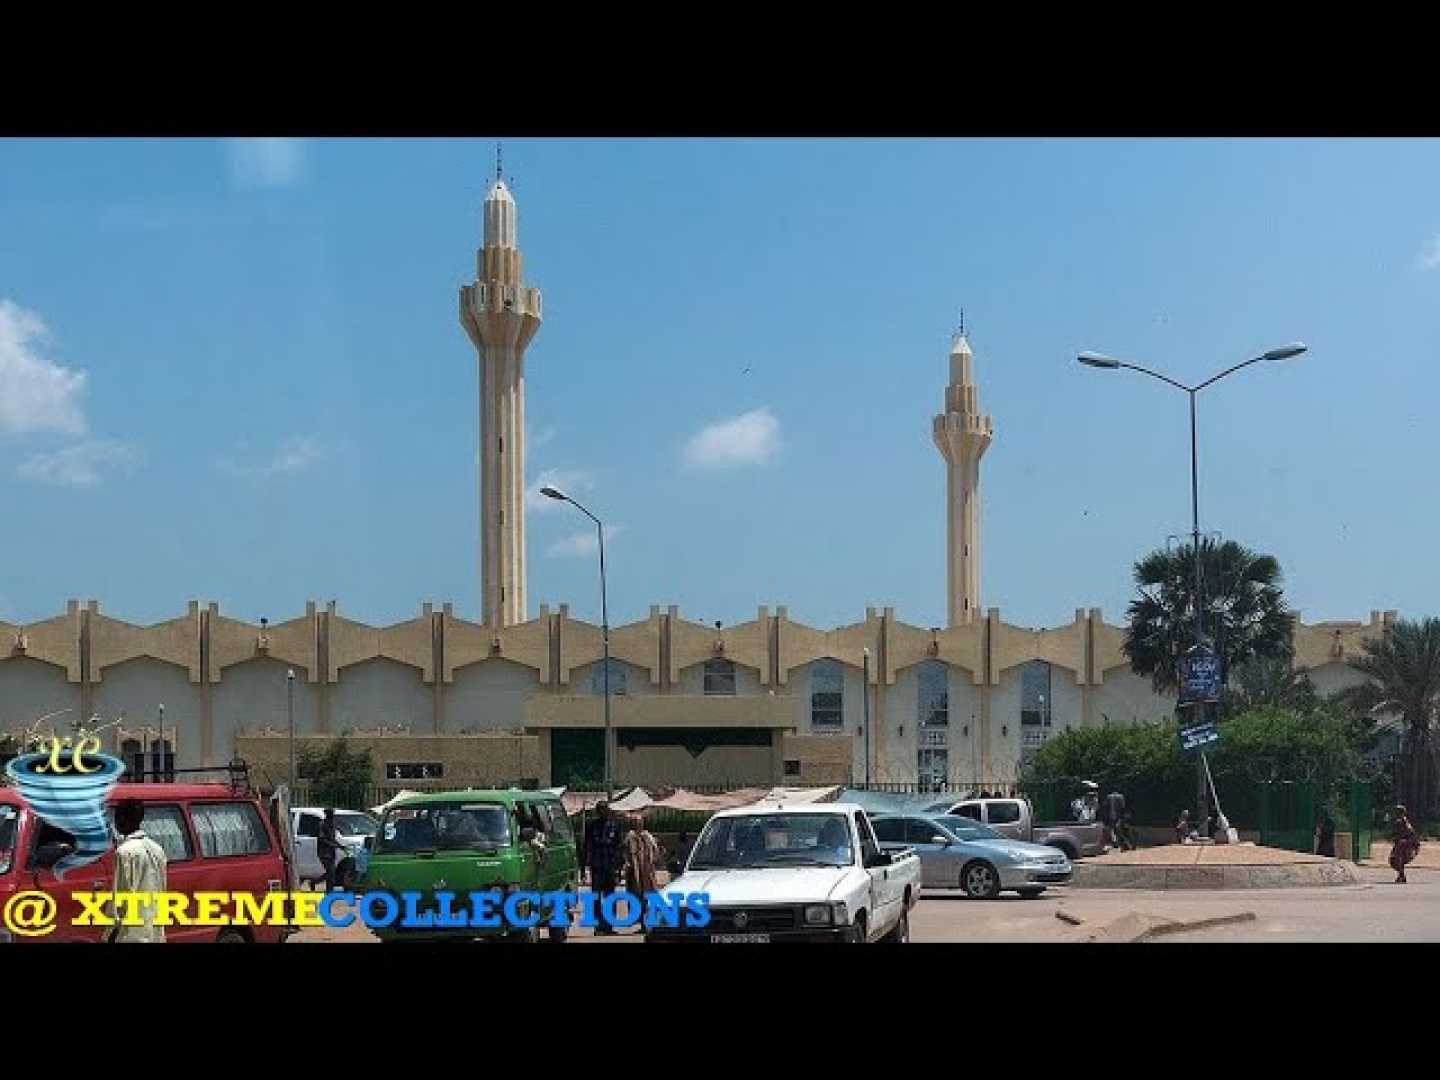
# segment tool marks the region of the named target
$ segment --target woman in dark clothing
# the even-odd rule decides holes
[[[1392,839],[1392,849],[1389,862],[1391,867],[1397,871],[1396,883],[1406,883],[1405,866],[1417,856],[1420,844],[1419,834],[1409,819],[1405,806],[1397,806],[1393,812]]]
[[[1322,856],[1335,858],[1335,824],[1327,809],[1322,808],[1317,819],[1315,833],[1315,853]]]

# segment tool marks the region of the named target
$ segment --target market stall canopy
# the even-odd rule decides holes
[[[758,803],[780,803],[797,805],[838,801],[844,789],[839,786],[821,788],[773,787]]]
[[[383,815],[388,808],[395,803],[400,800],[413,795],[419,794],[419,792],[408,790],[402,790],[385,803],[371,808],[371,813],[378,815]]]
[[[610,809],[618,813],[631,813],[641,811],[656,803],[645,789],[637,786],[631,789],[620,797],[610,802]]]

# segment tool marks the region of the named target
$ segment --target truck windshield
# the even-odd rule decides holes
[[[843,814],[803,813],[778,813],[712,819],[696,844],[688,869],[739,869],[790,866],[847,866],[854,861],[848,824]]]
[[[18,828],[18,812],[14,806],[0,805],[0,875],[7,873],[11,867]]]
[[[986,825],[966,817],[957,816],[941,816],[935,820],[958,839],[965,841],[996,839],[1006,839],[1002,834]]]
[[[509,816],[504,806],[498,804],[447,803],[395,808],[387,813],[376,846],[377,853],[401,853],[431,850],[489,850],[508,847],[510,842]]]

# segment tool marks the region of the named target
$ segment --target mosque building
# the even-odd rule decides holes
[[[137,770],[222,766],[238,755],[272,783],[286,776],[291,718],[299,746],[318,745],[343,734],[373,751],[376,784],[420,788],[519,783],[599,787],[606,749],[602,627],[542,604],[533,618],[527,606],[525,510],[525,356],[544,318],[540,290],[525,283],[515,198],[498,176],[485,198],[476,280],[459,291],[459,318],[479,362],[480,615],[477,622],[458,616],[452,603],[423,604],[415,617],[389,626],[369,626],[313,601],[284,622],[251,624],[194,599],[176,618],[142,627],[104,613],[96,600],[69,601],[63,614],[27,625],[0,624],[0,757],[13,752],[38,718],[64,732],[75,717],[100,717],[107,746]],[[997,431],[981,407],[976,358],[962,330],[952,343],[942,409],[933,419],[933,439],[944,463],[947,534],[945,627],[908,625],[890,608],[868,608],[852,624],[820,629],[791,619],[785,606],[759,607],[753,620],[732,626],[699,622],[670,605],[653,605],[643,621],[609,628],[612,751],[616,784],[723,785],[869,782],[964,785],[1013,783],[1025,755],[1068,727],[1158,719],[1176,704],[1132,672],[1121,648],[1124,632],[1093,608],[1076,610],[1072,622],[1040,630],[1011,625],[981,598],[981,465]],[[1296,662],[1324,693],[1358,680],[1345,662],[1395,617],[1375,610],[1366,622],[1296,623]]]

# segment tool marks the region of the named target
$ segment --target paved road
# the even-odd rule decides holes
[[[1440,871],[1411,869],[1409,886],[1392,886],[1393,873],[1383,867],[1365,866],[1361,872],[1366,884],[1356,886],[1290,889],[1140,891],[1051,889],[1035,901],[1007,894],[993,901],[971,901],[958,892],[928,891],[911,916],[912,941],[921,942],[1080,942],[1102,927],[1129,914],[1156,915],[1185,921],[1254,911],[1256,921],[1158,937],[1156,943],[1202,941],[1243,942],[1440,942]],[[375,942],[373,935],[358,925],[345,930],[313,929],[296,936],[293,942]],[[572,937],[575,944],[639,944],[639,935],[631,930],[614,937],[595,938],[590,930],[579,928]],[[1055,917],[1062,910],[1083,920],[1077,927]]]

